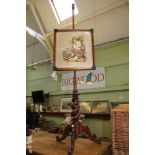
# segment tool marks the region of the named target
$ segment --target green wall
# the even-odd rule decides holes
[[[86,89],[79,90],[80,95],[79,96],[79,100],[82,101],[90,101],[105,100],[109,100],[110,103],[113,102],[128,102],[129,100],[129,41],[128,39],[124,39],[119,41],[107,44],[103,46],[99,46],[95,48],[96,54],[96,67],[105,67],[105,71],[106,87],[102,88]],[[71,95],[73,91],[61,91],[60,81],[62,73],[66,73],[67,72],[57,72],[58,76],[58,82],[52,81],[50,75],[52,71],[51,70],[51,64],[47,63],[44,63],[37,66],[37,70],[27,69],[26,80],[27,78],[26,89],[26,94],[27,96],[31,96],[31,92],[35,90],[44,90],[45,93],[49,93],[52,95],[51,99],[51,103],[54,104],[60,104],[60,99],[65,95],[66,97],[66,94]],[[111,137],[111,121],[107,121],[103,120],[95,119],[95,121],[90,119],[85,119],[84,121],[91,129],[91,130],[99,136],[106,137]],[[52,119],[58,123],[61,123],[62,118],[59,118],[55,117],[53,118],[49,118],[47,119]],[[27,97],[27,103],[31,103],[32,101],[31,97]],[[110,105],[110,109],[111,108],[111,104]]]

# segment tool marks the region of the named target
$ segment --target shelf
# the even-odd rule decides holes
[[[85,118],[100,119],[106,120],[110,120],[111,117],[110,114],[100,114],[92,113],[83,114],[85,115]],[[66,112],[40,112],[41,115],[48,117],[65,117]]]

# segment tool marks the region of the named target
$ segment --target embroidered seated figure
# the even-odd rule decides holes
[[[95,142],[96,143],[101,143],[101,138],[99,138],[94,134],[91,133],[89,127],[86,125],[82,123],[82,119],[83,120],[85,116],[82,114],[81,113],[79,120],[76,125],[76,137],[82,136],[80,137],[86,137]],[[66,117],[65,119],[61,125],[58,133],[57,134],[56,138],[57,142],[61,142],[63,140],[72,132],[71,121],[71,115],[70,113],[65,115]]]

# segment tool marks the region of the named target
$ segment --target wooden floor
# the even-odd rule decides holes
[[[32,149],[33,151],[43,155],[67,155],[67,151],[70,145],[70,137],[68,136],[64,141],[60,143],[56,142],[56,135],[54,134],[41,131],[37,132],[34,132],[32,135],[33,142],[32,145]],[[103,142],[100,144],[96,144],[88,139],[81,138],[77,138],[76,140],[74,152],[74,155],[109,155],[109,153],[107,153],[107,151],[111,143]]]

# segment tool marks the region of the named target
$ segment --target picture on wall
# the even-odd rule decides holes
[[[92,113],[102,113],[109,114],[109,102],[107,101],[93,101],[92,108]]]
[[[59,112],[60,110],[60,106],[58,105],[52,105],[52,112]]]
[[[90,101],[82,101],[78,104],[80,104],[80,112],[83,113],[91,113],[91,108],[92,102]]]
[[[51,108],[52,107],[48,106],[47,105],[46,112],[51,112]]]
[[[54,70],[82,70],[95,69],[95,63],[94,46],[93,29],[85,30],[72,29],[68,30],[64,29],[55,29],[54,32],[54,67],[53,65]]]
[[[61,98],[60,108],[60,112],[72,112],[72,106],[71,108],[72,104],[72,98]]]

